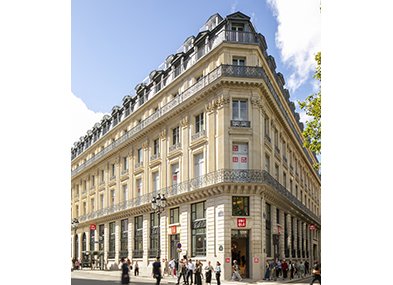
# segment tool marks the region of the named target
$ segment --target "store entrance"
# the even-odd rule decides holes
[[[180,234],[173,234],[175,235],[170,235],[170,248],[169,252],[170,254],[170,260],[174,259],[173,258],[177,259],[178,257],[177,246],[180,241]]]
[[[249,230],[232,230],[231,235],[232,261],[237,260],[242,278],[249,278],[249,257],[251,256],[249,250]]]

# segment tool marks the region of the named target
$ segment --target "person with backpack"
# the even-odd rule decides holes
[[[232,280],[242,281],[242,277],[240,275],[239,271],[239,267],[237,263],[237,260],[235,260],[233,261],[232,272],[233,270],[232,276]]]

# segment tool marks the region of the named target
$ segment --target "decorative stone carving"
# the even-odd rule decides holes
[[[145,151],[149,146],[149,141],[146,139],[142,144],[142,147]]]
[[[181,118],[180,125],[183,127],[187,127],[189,123],[189,119],[188,116],[185,116],[185,118],[184,116],[182,120]]]
[[[159,135],[161,139],[165,140],[166,138],[167,133],[166,129],[163,129],[160,133],[160,135]]]

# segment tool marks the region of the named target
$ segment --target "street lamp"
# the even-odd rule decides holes
[[[151,202],[152,207],[155,213],[157,213],[158,217],[158,253],[157,255],[159,258],[160,254],[160,215],[164,210],[166,206],[166,199],[164,195],[165,194],[157,194],[157,197],[153,196],[153,198]]]
[[[77,247],[76,238],[75,239],[76,235],[77,228],[79,224],[79,220],[77,218],[73,218],[71,222],[71,226],[74,231],[74,257],[73,259],[74,261],[77,257],[77,251],[78,251]]]

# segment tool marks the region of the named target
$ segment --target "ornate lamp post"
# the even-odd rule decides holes
[[[76,240],[75,238],[78,225],[79,225],[79,220],[77,218],[73,218],[71,222],[71,226],[74,231],[74,255],[73,259],[74,261],[77,257],[77,252],[78,250]]]
[[[166,204],[166,199],[164,196],[164,194],[157,194],[157,197],[153,196],[153,198],[151,202],[152,207],[155,213],[157,213],[158,217],[158,255],[156,256],[160,256],[160,214],[165,210]]]

